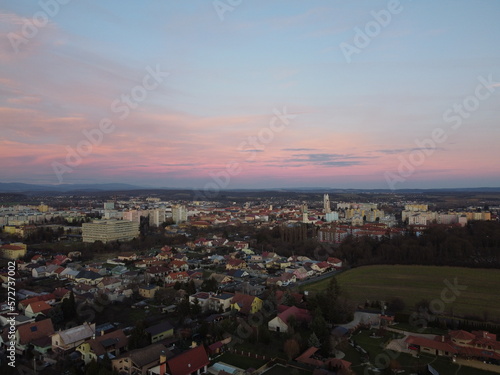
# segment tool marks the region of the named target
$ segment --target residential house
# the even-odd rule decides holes
[[[121,280],[114,277],[110,277],[106,276],[97,284],[97,287],[102,290],[102,289],[106,289],[110,291],[117,289],[122,287],[122,282]]]
[[[237,279],[241,279],[249,276],[249,274],[246,270],[242,269],[235,269],[227,271],[227,275]]]
[[[116,276],[120,276],[128,272],[128,268],[126,266],[122,265],[117,265],[110,270],[111,275]]]
[[[51,336],[52,344],[52,349],[54,352],[63,353],[74,349],[87,340],[94,337],[95,333],[95,323],[87,323],[74,327],[68,329],[63,331],[59,331],[55,333]]]
[[[262,307],[263,301],[259,298],[255,296],[250,295],[241,293],[236,293],[233,297],[231,301],[231,309],[237,310],[239,312],[246,315],[255,313],[259,311]]]
[[[93,295],[94,294],[99,290],[97,286],[95,285],[90,285],[82,283],[81,283],[73,286],[73,292],[80,295],[88,293]]]
[[[153,375],[149,370],[157,366],[161,363],[165,363],[167,358],[174,357],[171,351],[161,344],[153,344],[146,347],[127,352],[119,356],[112,360],[112,369],[120,374],[129,375]]]
[[[130,252],[126,253],[122,253],[119,255],[118,256],[118,260],[125,261],[134,261],[138,259],[137,254]]]
[[[138,292],[141,297],[146,298],[154,298],[154,296],[157,290],[161,289],[160,288],[158,285],[152,284],[148,284],[150,285],[141,286],[138,288]]]
[[[172,260],[169,264],[169,268],[174,271],[178,272],[179,271],[187,271],[189,268],[188,264],[186,261],[178,260]]]
[[[235,294],[231,293],[220,293],[222,294],[215,295],[211,295],[208,301],[208,310],[226,312],[230,310],[231,306],[231,301]]]
[[[225,262],[225,258],[221,255],[214,254],[214,255],[209,256],[208,259],[209,260],[214,264],[220,264]]]
[[[19,302],[18,308],[22,311],[25,311],[29,304],[36,302],[44,301],[45,302],[50,305],[51,305],[55,304],[56,300],[56,296],[52,293],[47,293],[49,294],[42,294],[31,297],[23,300]]]
[[[69,267],[67,267],[59,274],[59,278],[66,278],[70,280],[75,280],[77,275],[81,272],[79,271]]]
[[[46,272],[46,266],[39,266],[37,267],[32,269],[32,277],[35,278],[45,277],[46,275],[45,270]]]
[[[15,336],[16,348],[17,349],[22,352],[27,349],[28,345],[33,345],[36,351],[43,354],[47,352],[51,347],[51,341],[50,337],[54,332],[54,328],[51,319],[45,319],[40,321],[23,324],[17,327]]]
[[[245,268],[247,267],[247,265],[245,261],[241,259],[229,259],[226,264],[226,270],[233,270]]]
[[[342,268],[343,264],[343,263],[340,259],[333,257],[329,257],[327,260],[327,261],[332,267],[337,268]]]
[[[314,355],[320,348],[311,347],[305,351],[305,352],[295,359],[297,362],[302,363],[319,368],[326,368],[330,370],[336,370],[336,374],[350,374],[351,362],[346,361],[341,359],[333,358],[327,358],[319,359]]]
[[[188,350],[170,359],[167,359],[165,375],[199,375],[207,372],[207,367],[210,362],[204,346],[199,346]]]
[[[150,337],[151,343],[155,343],[160,341],[174,336],[174,328],[169,321],[163,321],[159,323],[145,329],[145,331]]]
[[[57,300],[62,300],[69,297],[71,291],[65,288],[57,287],[59,288],[53,289],[55,290],[51,293],[56,297]]]
[[[440,356],[450,356],[454,355],[470,359],[470,358],[482,361],[500,361],[500,342],[496,340],[496,335],[485,331],[475,331],[469,332],[461,330],[450,331],[448,335],[440,336],[436,336],[434,340],[424,339],[410,335],[405,341],[408,349]]]
[[[173,357],[163,356],[162,359],[158,365],[150,369],[150,375],[200,375],[207,372],[207,367],[210,362],[204,346],[198,346]]]
[[[81,359],[87,364],[93,360],[98,361],[98,359],[103,359],[105,355],[112,359],[124,352],[128,344],[128,338],[120,328],[118,330],[110,332],[92,339],[87,340],[78,346],[75,350],[81,353]]]
[[[166,276],[170,271],[167,267],[163,266],[155,266],[147,268],[146,273],[145,272],[146,276],[147,277],[151,279],[156,278],[162,278]]]
[[[96,285],[100,282],[102,281],[103,277],[104,276],[94,271],[88,270],[81,270],[75,277],[75,281],[78,283],[83,283],[89,285]]]
[[[190,304],[195,304],[195,301],[198,300],[198,303],[202,310],[202,312],[206,312],[209,308],[208,307],[208,303],[212,293],[206,292],[198,292],[189,296],[189,300]]]
[[[303,280],[307,278],[308,277],[308,273],[304,267],[300,267],[293,270],[293,274],[295,275],[297,280]]]
[[[311,269],[312,269],[317,272],[322,273],[326,272],[327,270],[331,268],[331,265],[325,261],[321,262],[313,263],[310,265]]]
[[[268,328],[270,331],[283,332],[288,332],[290,328],[290,320],[292,316],[296,323],[310,323],[312,320],[312,316],[309,310],[299,308],[295,306],[289,306],[279,305],[278,308],[278,312],[277,316],[268,322]]]
[[[38,302],[33,302],[29,304],[26,308],[25,312],[24,312],[27,317],[31,318],[35,318],[39,315],[43,315],[47,316],[52,308],[47,302],[43,301],[36,301]]]
[[[233,279],[230,275],[220,274],[214,273],[210,275],[210,277],[215,279],[216,280],[218,285],[225,284],[229,283],[233,281]]]
[[[189,276],[187,272],[183,271],[184,272],[173,272],[168,274],[165,278],[165,283],[168,284],[174,284],[177,282],[185,282],[189,281]]]

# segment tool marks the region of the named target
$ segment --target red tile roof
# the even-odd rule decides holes
[[[452,346],[449,343],[430,339],[422,337],[412,336],[411,335],[406,338],[405,342],[411,345],[416,345],[442,351],[456,354],[457,350]]]
[[[51,307],[47,302],[43,301],[36,301],[38,302],[33,302],[28,305],[29,308],[30,306],[33,313],[45,312],[51,309]]]
[[[42,338],[47,337],[55,332],[51,319],[46,319],[41,321],[18,325],[17,330],[19,336],[21,345],[25,345]]]
[[[188,375],[200,369],[209,364],[209,360],[206,352],[203,346],[199,346],[189,350],[167,361],[168,366],[170,370],[171,375]]]

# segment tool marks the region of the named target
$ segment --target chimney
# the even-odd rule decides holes
[[[442,340],[440,341],[444,342],[444,335],[442,335],[441,338]]]
[[[164,350],[162,350],[160,356],[160,365],[166,362],[167,359],[166,354]]]

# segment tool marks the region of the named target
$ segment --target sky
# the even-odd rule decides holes
[[[500,186],[500,47],[500,1],[430,1],[233,0],[149,1],[117,0],[50,0],[32,1],[0,1],[0,182],[19,182],[39,184],[126,183],[142,186],[203,189],[320,187],[337,188],[427,188]]]

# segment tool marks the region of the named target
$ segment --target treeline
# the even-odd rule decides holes
[[[430,227],[418,236],[410,231],[407,235],[383,238],[379,240],[366,237],[357,238],[350,236],[335,250],[336,256],[347,261],[352,266],[357,266],[375,264],[405,264],[461,266],[491,268],[500,268],[500,223],[483,221],[471,223],[465,227],[450,227],[439,225]]]
[[[282,256],[303,255],[313,258],[330,256],[340,258],[352,267],[364,265],[381,264],[408,264],[462,266],[472,267],[495,268],[500,268],[500,223],[491,221],[477,221],[470,223],[464,227],[451,227],[443,225],[433,225],[418,235],[409,229],[408,234],[378,239],[364,236],[360,237],[349,236],[339,245],[320,244],[309,234],[313,232],[308,228],[308,236],[302,236],[296,241],[290,241],[279,228],[259,230],[255,236],[256,241],[255,248],[260,250],[275,251]]]

